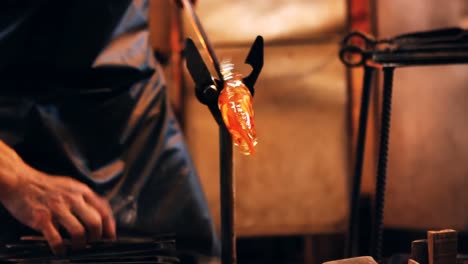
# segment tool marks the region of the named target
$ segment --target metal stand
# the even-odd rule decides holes
[[[231,263],[229,264],[237,263],[236,241],[237,241],[235,230],[235,185],[233,175],[233,151],[231,135],[225,126],[220,126],[219,130],[220,144],[220,173],[221,207],[221,228],[222,250],[222,263]]]
[[[383,232],[384,206],[387,168],[388,150],[390,127],[391,108],[393,77],[394,68],[388,67],[384,69],[384,82],[382,114],[381,119],[380,140],[379,155],[377,173],[375,196],[375,208],[374,221],[371,239],[371,246],[370,251],[372,256],[380,263],[382,260],[382,253],[381,255]]]
[[[207,105],[219,127],[219,139],[220,149],[219,153],[220,167],[220,185],[221,207],[221,227],[222,249],[222,264],[228,264],[237,263],[236,250],[235,217],[235,190],[233,174],[233,145],[231,136],[224,124],[217,104],[219,92],[223,89],[222,81],[213,79],[191,39],[187,39],[186,46],[186,50],[187,66],[191,75],[195,82],[196,96],[201,103]],[[259,36],[254,43],[246,60],[246,63],[251,65],[253,70],[249,76],[244,79],[244,83],[254,95],[254,85],[263,66],[263,38]]]
[[[354,257],[353,252],[355,252],[353,246],[356,242],[356,235],[358,231],[359,215],[359,201],[361,188],[362,174],[364,161],[365,143],[367,128],[367,122],[371,90],[372,76],[373,78],[374,68],[370,67],[365,67],[364,76],[363,88],[361,102],[356,150],[356,158],[352,184],[352,190],[350,202],[350,214],[347,238],[345,247],[345,256],[349,258]]]
[[[236,245],[235,220],[235,189],[233,173],[233,145],[231,136],[224,123],[218,107],[218,98],[219,94],[223,88],[223,80],[221,75],[219,62],[209,41],[191,5],[188,0],[182,0],[183,7],[188,11],[192,24],[196,31],[200,42],[208,56],[218,78],[217,80],[211,75],[198,50],[192,39],[186,39],[185,52],[187,67],[191,76],[195,83],[195,93],[199,101],[207,106],[219,127],[219,145],[220,177],[221,223],[222,264],[237,264]],[[252,66],[252,71],[249,76],[245,77],[243,81],[250,91],[253,97],[255,91],[254,86],[263,66],[263,54],[264,45],[262,36],[258,36],[254,42],[246,59],[245,63]]]
[[[376,40],[366,34],[358,32],[352,32],[344,39],[340,53],[341,60],[347,67],[365,67],[364,82],[359,122],[356,152],[356,161],[351,196],[351,209],[346,247],[346,257],[352,257],[353,245],[357,240],[357,228],[359,224],[358,215],[360,190],[363,164],[368,111],[373,68],[383,68],[384,80],[380,138],[380,143],[376,184],[374,216],[372,230],[370,253],[378,262],[382,262],[383,222],[388,151],[391,117],[391,110],[394,69],[398,67],[468,63],[468,31],[458,28],[447,28],[438,30],[419,32],[401,35],[391,39]]]

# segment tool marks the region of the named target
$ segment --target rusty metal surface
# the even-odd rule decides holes
[[[128,264],[141,262],[167,264],[171,264],[180,263],[183,256],[177,252],[175,236],[167,235],[166,236],[150,237],[119,237],[116,241],[106,240],[97,241],[87,243],[86,249],[78,250],[73,250],[69,239],[64,239],[64,243],[68,254],[61,256],[53,255],[44,237],[22,237],[21,240],[13,241],[2,241],[0,245],[0,261],[3,263],[54,263],[94,263],[98,262]]]

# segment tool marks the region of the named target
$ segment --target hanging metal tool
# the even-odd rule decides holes
[[[219,141],[220,147],[219,151],[220,169],[221,222],[222,264],[228,264],[237,263],[236,248],[235,219],[235,189],[233,177],[233,145],[231,136],[224,123],[218,107],[218,98],[219,94],[223,88],[223,79],[220,68],[220,64],[197,15],[192,6],[189,0],[181,0],[182,7],[187,11],[190,22],[193,27],[204,52],[206,53],[210,61],[211,66],[216,72],[218,79],[212,76],[199,51],[193,40],[188,38],[185,44],[185,53],[187,68],[195,84],[195,92],[197,99],[208,107],[212,115],[219,127]],[[263,66],[264,48],[263,38],[259,35],[254,42],[244,63],[251,65],[252,69],[251,74],[243,79],[244,84],[248,87],[253,97],[255,91],[254,86]]]

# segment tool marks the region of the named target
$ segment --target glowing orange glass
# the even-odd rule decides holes
[[[242,75],[233,71],[233,64],[228,62],[221,63],[221,68],[224,80],[224,86],[219,96],[218,102],[218,106],[222,115],[223,120],[233,139],[234,145],[238,147],[241,153],[245,155],[250,155],[255,153],[257,142],[254,120],[253,99],[248,87],[242,82]]]

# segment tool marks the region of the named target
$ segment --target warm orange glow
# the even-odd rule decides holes
[[[370,9],[369,2],[370,1],[356,0],[351,0],[347,3],[349,3],[349,8],[348,12],[350,12],[351,19],[349,27],[353,30],[363,31],[364,32],[371,33]]]
[[[255,147],[257,144],[257,140],[254,121],[254,112],[252,104],[252,97],[249,90],[242,81],[242,77],[240,74],[228,72],[227,75],[223,74],[225,77],[225,82],[224,87],[219,96],[218,105],[222,115],[225,124],[233,138],[233,142],[239,149],[242,154],[247,155],[255,154]]]

